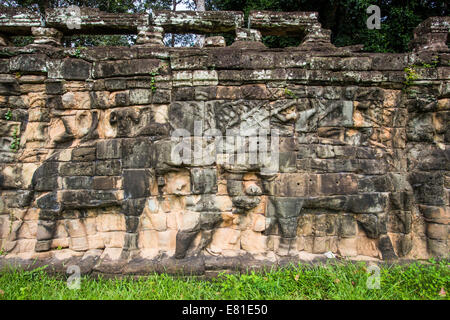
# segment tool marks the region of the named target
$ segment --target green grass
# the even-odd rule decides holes
[[[380,271],[380,289],[368,289],[366,284],[369,274],[364,263],[350,263],[313,267],[299,266],[276,270],[265,273],[251,273],[238,275],[222,274],[218,277],[209,281],[193,277],[175,277],[164,274],[137,278],[110,279],[82,277],[80,290],[72,290],[67,287],[66,278],[47,275],[43,267],[32,271],[19,271],[11,270],[0,273],[0,299],[149,299],[153,300],[164,299],[210,299],[281,299],[285,300],[300,299],[439,299],[448,300],[448,293],[450,276],[448,260],[437,262],[431,259],[428,264],[415,263],[405,266],[382,267]]]

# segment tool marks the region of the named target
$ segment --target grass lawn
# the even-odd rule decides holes
[[[165,274],[155,275],[133,279],[131,277],[119,279],[110,279],[82,277],[80,289],[68,289],[66,278],[50,276],[42,269],[31,271],[3,271],[0,275],[0,299],[149,299],[153,300],[164,299],[203,299],[207,300],[218,299],[280,299],[284,300],[301,299],[448,299],[450,273],[449,262],[430,260],[428,264],[417,263],[401,266],[382,267],[380,271],[380,289],[367,289],[367,280],[370,275],[364,263],[344,263],[337,265],[317,266],[313,267],[299,266],[276,270],[266,273],[253,273],[237,275],[222,274],[214,279],[208,280],[192,277],[185,278],[169,276]]]

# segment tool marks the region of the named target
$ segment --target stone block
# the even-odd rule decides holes
[[[108,78],[122,76],[127,76],[148,75],[158,69],[160,65],[160,60],[156,59],[136,59],[132,60],[127,60],[105,61],[97,61],[93,63],[93,78]]]
[[[338,232],[340,237],[345,238],[350,238],[356,236],[357,230],[357,225],[356,220],[352,215],[348,214],[344,214],[339,217],[339,228]]]
[[[91,77],[91,65],[90,63],[80,59],[64,59],[61,68],[61,74],[64,79],[69,80],[85,80]]]
[[[112,160],[108,160],[98,161],[95,164],[95,174],[101,176],[115,176],[120,175],[122,169],[121,162],[120,160],[116,159]]]
[[[66,189],[90,189],[92,186],[92,177],[82,176],[70,176],[68,177],[64,177],[63,180],[63,188]]]
[[[48,57],[44,54],[25,54],[23,55],[19,55],[14,57],[10,59],[10,70],[15,72],[28,73],[47,73],[47,63]]]
[[[92,188],[98,190],[105,190],[116,189],[117,187],[117,178],[115,177],[110,177],[106,176],[106,177],[101,176],[97,176],[92,178]]]
[[[94,161],[96,157],[95,156],[96,151],[95,148],[89,147],[80,147],[72,150],[72,160],[75,161]]]
[[[216,169],[198,168],[194,168],[190,170],[191,179],[190,177],[191,185],[191,190],[193,194],[217,193],[218,189],[217,188],[217,174]]]
[[[421,204],[436,206],[441,206],[445,204],[444,180],[442,173],[438,172],[414,172],[409,175],[409,180],[413,188],[415,197],[417,202]]]
[[[90,176],[94,175],[94,167],[95,167],[93,162],[70,162],[66,163],[61,163],[59,169],[60,174],[63,176]]]
[[[125,198],[129,198],[133,199],[138,198],[142,198],[150,195],[150,178],[151,176],[149,171],[145,169],[125,169],[123,172],[123,186],[125,194]]]
[[[96,155],[97,159],[113,159],[120,158],[122,154],[121,147],[122,147],[121,140],[113,139],[115,140],[106,140],[98,141],[96,145]]]
[[[152,142],[150,139],[142,138],[131,140],[123,140],[122,145],[122,162],[124,168],[150,168],[154,160],[154,147]]]

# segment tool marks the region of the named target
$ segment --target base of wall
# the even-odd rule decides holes
[[[329,258],[323,254],[313,254],[305,252],[300,252],[296,255],[283,257],[279,257],[264,255],[252,255],[248,253],[240,256],[222,256],[218,257],[203,253],[183,259],[176,259],[165,254],[164,253],[152,258],[145,257],[141,254],[126,253],[122,252],[119,256],[111,257],[109,253],[103,250],[92,250],[82,253],[66,249],[51,252],[28,254],[11,254],[0,258],[0,271],[14,270],[32,270],[46,266],[45,271],[51,274],[67,274],[69,266],[78,266],[82,275],[110,277],[121,277],[129,275],[136,275],[143,276],[158,273],[185,276],[203,276],[207,278],[212,278],[222,273],[244,273],[252,271],[262,272],[300,264],[308,266],[354,262],[363,262],[369,264],[385,265],[398,264],[408,264],[419,260],[399,259],[388,261],[365,256],[359,256],[348,258]],[[132,256],[127,258],[123,256]]]

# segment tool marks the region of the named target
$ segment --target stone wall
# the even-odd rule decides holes
[[[200,273],[327,259],[324,253],[331,251],[336,257],[357,260],[411,260],[448,256],[450,168],[450,53],[447,46],[448,18],[432,18],[418,26],[411,52],[399,54],[364,53],[357,47],[335,48],[329,41],[329,31],[321,29],[315,13],[281,13],[253,12],[251,29],[243,29],[242,13],[179,13],[157,13],[152,17],[116,17],[84,8],[78,31],[112,33],[114,22],[124,31],[138,33],[137,45],[130,47],[63,48],[59,45],[62,34],[75,31],[63,28],[58,11],[47,12],[48,25],[40,26],[31,13],[0,11],[0,118],[0,265],[16,264],[28,267],[49,264],[64,272],[63,264],[78,264],[83,272],[136,273],[159,271]],[[279,170],[268,173],[261,164],[239,164],[172,157],[180,141],[172,138],[178,128],[189,132],[183,141],[208,145],[207,130],[216,129],[221,133],[245,131],[251,136],[255,129],[279,130],[279,148],[271,151],[279,160]],[[222,37],[205,38],[205,48],[169,48],[161,45],[162,32],[176,30],[206,33],[216,30],[236,32],[236,41],[227,48]],[[260,42],[261,34],[286,34],[303,33],[304,41],[298,48],[268,49]],[[35,36],[35,43],[25,47],[11,47],[8,37],[16,30]],[[101,31],[92,27],[104,21]]]

